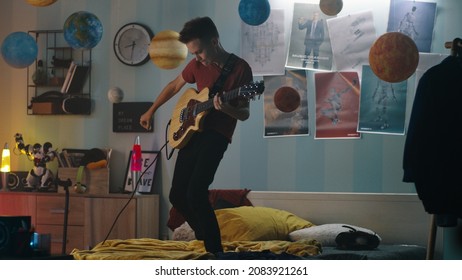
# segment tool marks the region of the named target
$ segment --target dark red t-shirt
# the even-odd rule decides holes
[[[207,87],[207,88],[211,89],[221,73],[221,68],[214,64],[212,64],[205,66],[201,63],[196,61],[196,59],[192,59],[185,68],[182,73],[183,79],[188,83],[196,83],[198,92]],[[237,120],[223,112],[212,109],[205,118],[202,127],[204,130],[213,129],[221,133],[228,138],[230,143],[236,126]],[[233,69],[226,79],[224,84],[223,91],[229,91],[250,83],[253,79],[252,70],[246,61],[238,57]]]

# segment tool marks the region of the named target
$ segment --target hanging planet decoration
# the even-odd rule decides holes
[[[416,70],[419,60],[419,55],[417,47],[413,40],[409,37],[399,32],[388,32],[378,38],[373,44],[369,53],[369,62],[371,69],[377,77],[386,82],[395,83],[403,81],[409,78]]]
[[[64,24],[63,28],[64,34],[64,38],[71,47],[75,49],[90,49],[95,47],[100,41],[102,37],[103,33],[103,28],[102,24],[98,18],[93,14],[89,12],[84,11],[80,11],[72,14],[68,17]]]
[[[343,1],[341,0],[320,0],[319,6],[321,11],[325,14],[329,16],[334,16],[336,15],[342,10],[343,6]]]
[[[6,37],[3,42],[1,48],[1,52],[3,57],[7,64],[15,68],[25,68],[32,64],[36,60],[38,53],[38,48],[37,44],[35,40],[32,36],[25,32],[13,32]]]
[[[123,90],[118,87],[114,86],[116,87],[112,87],[108,90],[107,97],[108,95],[108,100],[112,103],[119,103],[123,101],[124,95]]]
[[[260,25],[265,22],[268,18],[270,14],[270,5],[268,0],[241,0],[238,8],[239,14],[241,18],[245,23],[249,25],[256,26]]]
[[[178,40],[179,38],[179,33],[175,31],[169,30],[165,30],[160,32],[159,32],[152,38],[151,43],[149,47],[149,54],[152,62],[157,66],[162,69],[173,69],[179,66],[186,59],[188,51],[186,45]]]
[[[274,99],[273,101],[276,107],[277,108],[281,111],[287,113],[291,112],[297,109],[300,105],[301,101],[300,94],[293,88],[289,86],[284,86],[280,88],[279,88],[274,95]]]
[[[58,0],[26,0],[27,3],[31,5],[39,7],[43,7],[48,6],[56,2]]]

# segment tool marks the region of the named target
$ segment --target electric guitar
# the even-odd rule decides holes
[[[197,90],[190,88],[185,91],[178,101],[172,114],[169,132],[168,135],[169,144],[174,148],[181,149],[189,140],[194,133],[201,130],[201,123],[211,108],[214,108],[213,102],[213,98],[209,98],[209,89],[205,88],[198,93]],[[223,93],[220,97],[223,102],[227,102],[238,97],[242,97],[252,101],[255,96],[263,94],[264,86],[263,80],[258,82],[253,82],[244,86]]]

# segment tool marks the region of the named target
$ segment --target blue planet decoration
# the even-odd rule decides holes
[[[101,21],[93,14],[89,12],[84,11],[80,11],[74,13],[69,16],[65,22],[63,27],[64,37],[66,41],[72,48],[77,49],[90,49],[95,47],[100,41],[102,37],[103,33],[103,27]]]
[[[255,26],[260,25],[265,22],[268,18],[270,14],[270,5],[268,0],[241,0],[239,4],[238,11],[239,9],[239,14],[242,20],[249,25]]]
[[[3,57],[7,64],[15,68],[26,68],[34,62],[37,57],[38,53],[38,48],[37,44],[35,40],[32,36],[25,32],[13,32],[6,37],[3,42],[1,48],[1,52]]]

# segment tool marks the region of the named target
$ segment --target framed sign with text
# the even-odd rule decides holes
[[[126,172],[124,183],[124,191],[128,192],[132,192],[136,187],[136,192],[143,193],[151,193],[153,190],[153,184],[155,176],[155,172],[158,158],[160,153],[157,151],[142,151],[142,169],[139,175],[139,179],[135,183],[132,177],[131,167],[131,163],[132,151],[130,151]]]
[[[149,109],[153,102],[121,102],[119,103],[113,103],[113,132],[153,132],[153,121],[151,118],[150,130],[147,130],[140,125],[140,119],[141,115]]]

